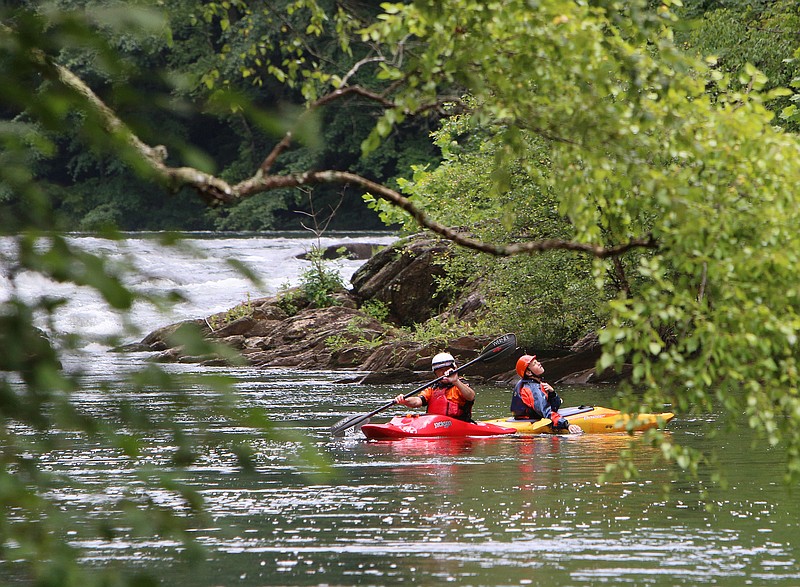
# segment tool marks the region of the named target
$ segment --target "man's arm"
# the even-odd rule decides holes
[[[395,403],[402,406],[416,408],[426,405],[431,391],[430,387],[424,390],[418,395],[407,398],[404,397],[404,393],[395,397]]]
[[[403,394],[399,394],[401,395],[396,396],[395,401],[398,405],[415,408],[421,407],[423,404],[423,400],[418,396],[413,396],[406,399]]]
[[[466,401],[474,401],[476,394],[474,390],[461,379],[457,372],[452,374],[453,375],[449,375],[444,379],[456,386],[459,390],[463,399]]]

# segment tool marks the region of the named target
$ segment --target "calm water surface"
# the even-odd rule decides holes
[[[347,415],[367,412],[413,385],[398,388],[336,384],[346,374],[239,370],[172,365],[167,370],[203,375],[232,374],[242,405],[266,409],[276,430],[268,436],[209,417],[198,408],[210,394],[202,383],[187,387],[192,403],[163,390],[134,395],[121,386],[121,373],[143,364],[145,356],[107,353],[102,337],[119,328],[119,320],[81,290],[70,290],[65,314],[56,322],[94,341],[67,365],[88,369],[84,389],[74,400],[86,411],[103,415],[122,399],[161,415],[172,411],[197,434],[213,431],[221,442],[199,446],[200,460],[183,479],[202,495],[210,514],[192,533],[206,551],[202,561],[187,562],[183,545],[167,539],[144,539],[122,526],[113,540],[97,540],[97,524],[115,517],[121,495],[139,493],[168,508],[181,507],[174,495],[147,488],[128,461],[79,434],[57,431],[63,446],[47,455],[42,465],[68,480],[52,493],[69,519],[63,532],[89,566],[121,565],[154,572],[165,586],[228,587],[355,585],[600,585],[664,586],[681,585],[800,585],[800,501],[781,484],[783,457],[744,433],[709,434],[721,427],[714,412],[698,419],[679,414],[668,428],[673,440],[696,449],[716,450],[727,487],[711,483],[711,470],[702,471],[699,480],[674,479],[672,468],[655,460],[660,450],[621,434],[572,437],[513,437],[453,440],[366,441],[359,433],[333,440],[327,427]],[[198,317],[230,306],[249,296],[270,295],[283,283],[295,280],[304,267],[295,255],[311,246],[308,239],[282,238],[194,239],[205,255],[200,261],[133,238],[121,245],[136,260],[146,260],[148,277],[132,284],[149,292],[179,288],[189,299],[170,318]],[[507,413],[510,390],[477,385],[476,418],[496,417]],[[637,480],[598,484],[598,476],[627,449],[641,472]],[[143,462],[160,471],[168,468],[173,449],[167,437],[155,433],[144,442]],[[561,388],[566,404],[612,405],[613,388]],[[260,272],[267,289],[260,292],[230,271],[226,258],[244,258]],[[242,473],[226,446],[242,440],[255,441],[255,472]],[[145,308],[136,308],[133,319],[143,332],[171,321]],[[32,275],[18,284],[28,296],[53,289]],[[78,245],[119,254],[120,244],[77,238]],[[321,455],[329,465],[323,475],[309,465],[307,454]],[[10,284],[0,281],[0,299],[10,291]],[[399,410],[389,410],[374,419],[381,422]],[[357,264],[344,267],[346,279]]]
[[[74,544],[84,549],[89,564],[127,563],[159,572],[165,585],[219,586],[456,584],[461,585],[800,585],[798,501],[781,483],[781,455],[753,444],[748,436],[706,434],[715,427],[715,414],[697,420],[678,416],[669,426],[672,439],[696,448],[718,450],[727,488],[713,484],[705,471],[699,481],[673,480],[668,466],[654,461],[659,450],[624,434],[559,437],[546,436],[448,440],[367,441],[360,433],[332,440],[327,428],[345,415],[368,411],[396,394],[397,388],[337,384],[343,373],[312,373],[233,371],[243,404],[267,409],[277,427],[275,436],[257,441],[257,471],[239,473],[229,452],[210,449],[186,480],[204,496],[211,522],[194,533],[207,550],[205,563],[186,563],[179,544],[125,537],[109,542],[81,539],[81,527],[73,528]],[[81,480],[81,489],[72,488],[61,497],[89,525],[104,513],[117,492],[137,481],[131,471],[78,444],[72,454],[53,454],[52,466]],[[598,484],[597,477],[629,447],[642,475],[634,481]],[[507,410],[509,391],[495,386],[478,386],[477,418],[501,415]],[[567,403],[610,404],[613,388],[563,388]],[[253,438],[254,430],[226,428],[187,413],[183,417],[199,430],[213,428],[232,439]],[[299,454],[309,446],[328,460],[332,472],[327,476],[314,474]],[[81,400],[92,409],[103,409],[105,394],[87,389]],[[168,405],[171,398],[156,394],[138,400]],[[152,462],[167,461],[154,438]],[[199,367],[173,366],[172,370],[195,371]],[[397,411],[390,410],[374,419],[379,422]]]

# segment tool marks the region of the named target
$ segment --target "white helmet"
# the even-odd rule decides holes
[[[432,359],[432,363],[431,367],[434,372],[438,369],[446,367],[455,367],[456,365],[454,357],[448,353],[437,353]]]

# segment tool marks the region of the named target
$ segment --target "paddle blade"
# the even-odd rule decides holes
[[[484,362],[490,362],[506,354],[510,351],[516,349],[517,345],[517,340],[516,335],[512,333],[508,333],[496,339],[484,349],[478,359]]]
[[[536,422],[531,428],[530,433],[538,433],[543,432],[547,428],[551,426],[552,422],[549,418],[545,418]]]
[[[334,424],[330,427],[330,431],[331,435],[336,437],[340,437],[345,435],[345,431],[352,426],[351,421],[355,421],[359,416],[349,416],[342,419]]]
[[[365,425],[370,423],[371,418],[365,418],[365,419],[357,423],[353,428],[356,433],[361,432],[361,428]]]
[[[369,415],[359,414],[361,415],[349,416],[339,421],[330,427],[330,432],[332,436],[337,437],[345,436],[346,430],[352,427],[357,427],[357,429],[364,424],[366,424],[370,419]]]

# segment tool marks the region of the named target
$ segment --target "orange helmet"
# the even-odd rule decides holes
[[[521,356],[517,361],[516,366],[516,372],[520,377],[524,377],[526,369],[531,362],[536,359],[536,355],[526,355]]]

